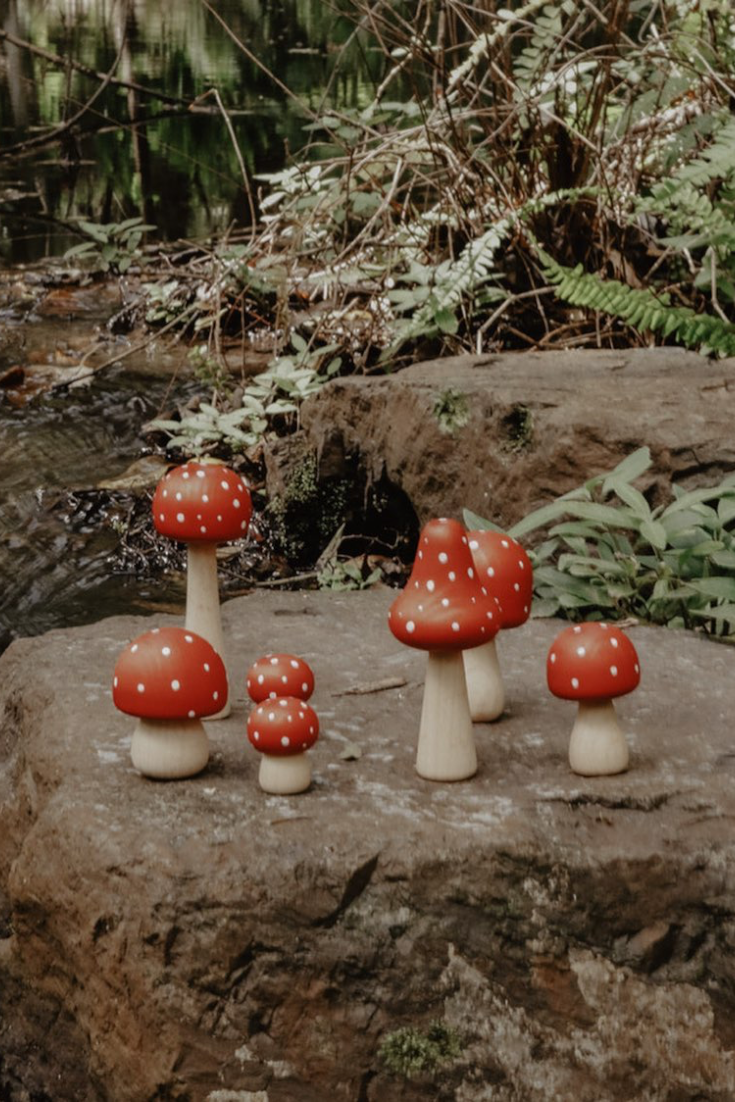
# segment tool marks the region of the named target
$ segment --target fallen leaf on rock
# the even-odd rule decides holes
[[[350,760],[359,760],[362,755],[362,750],[360,746],[355,743],[348,742],[343,750],[339,754],[340,759],[349,761]]]

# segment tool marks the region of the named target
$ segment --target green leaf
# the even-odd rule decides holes
[[[566,508],[567,512],[577,517],[602,524],[612,528],[635,529],[639,527],[636,522],[637,518],[624,508],[605,505],[594,502],[568,501]]]
[[[719,519],[723,525],[729,524],[735,517],[735,494],[729,493],[720,499],[717,509]]]
[[[645,520],[641,523],[640,530],[641,536],[648,541],[650,545],[658,550],[664,550],[667,545],[667,533],[664,525],[656,521],[649,520]]]
[[[617,481],[630,483],[642,475],[651,465],[651,458],[650,449],[645,446],[633,452],[621,461],[606,478],[606,480],[613,479]]]
[[[443,332],[449,334],[455,334],[458,330],[459,325],[455,312],[448,308],[440,308],[433,314],[433,319],[438,328]]]
[[[704,596],[720,599],[731,602],[735,602],[735,577],[711,577],[692,580],[686,583],[686,587]]]
[[[546,526],[568,512],[568,502],[563,498],[555,501],[534,511],[517,523],[508,529],[508,533],[515,538],[519,538],[531,531]]]

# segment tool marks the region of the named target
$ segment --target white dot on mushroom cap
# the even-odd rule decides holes
[[[230,488],[229,483],[228,481],[224,480],[222,480],[220,484],[223,489],[227,490]]]
[[[113,685],[116,689],[118,686],[118,678],[116,675],[113,680]]]
[[[179,681],[175,679],[171,681],[171,688],[174,692],[179,691],[179,690],[181,686]]]
[[[184,638],[187,643],[193,643],[193,636],[186,634]]]
[[[214,701],[218,700],[219,695],[218,691],[214,691],[212,695]]]
[[[527,605],[524,605],[523,609],[524,613],[528,613],[529,611],[529,609]]]
[[[459,632],[460,630],[460,625],[457,621],[453,621],[451,625],[453,631],[455,632]]]
[[[415,588],[420,588],[420,583],[417,581],[415,581],[414,584]]]
[[[275,713],[271,711],[268,715],[269,720],[274,721],[276,717]]]
[[[145,692],[145,685],[142,683],[138,683],[137,688],[137,692],[141,693]]]
[[[180,502],[183,498],[183,495],[180,491],[175,494],[175,499]]]
[[[183,523],[185,520],[185,515],[182,513],[178,513],[176,518],[179,523]]]
[[[205,472],[200,469],[196,471],[196,476],[203,479],[205,476]]]
[[[574,676],[571,680],[571,684],[574,689],[577,689],[579,686],[579,680],[575,677]]]
[[[634,669],[636,673],[638,673],[640,672],[639,667],[640,666],[636,663],[634,666]]]
[[[277,695],[276,691],[275,690],[271,690],[268,695],[268,699],[276,699]]]
[[[132,654],[133,653],[137,652],[138,648],[138,644],[136,643],[132,645],[130,649]]]
[[[210,670],[210,666],[206,661],[203,665],[205,672],[209,672]]]
[[[510,544],[509,544],[508,540],[504,539],[501,540],[501,545],[505,548],[509,548]]]
[[[270,657],[269,661],[271,665],[275,665],[274,666],[278,664],[278,659],[275,657]]]
[[[557,657],[555,652],[550,653],[550,661],[552,664],[556,662],[556,657]]]
[[[467,540],[466,536],[462,536],[461,542],[466,545],[468,541]]]
[[[608,624],[604,622],[600,622],[599,627],[604,630],[608,630]]]
[[[427,590],[432,593],[435,589],[435,583],[433,580],[429,580],[426,584]]]
[[[523,561],[522,560],[518,560],[518,565],[521,570],[525,569],[525,565]]]
[[[449,599],[445,597],[446,598],[442,598],[441,603],[443,607],[448,607],[450,603]]]
[[[194,710],[193,709],[188,711],[188,718],[195,718],[196,714]]]
[[[573,632],[576,634],[581,633],[582,629],[581,626],[576,625],[573,629]]]
[[[303,682],[301,687],[303,692],[307,692],[309,688],[309,687],[307,682]]]
[[[256,730],[253,732],[253,736],[256,741],[259,741],[260,737],[260,733]]]
[[[617,677],[618,671],[617,667],[613,665],[613,666],[610,667],[610,672],[613,677]]]
[[[470,579],[474,578],[474,571],[472,567],[469,567],[467,571],[468,576]]]
[[[438,558],[440,563],[445,564],[448,562],[448,556],[446,552],[440,552]]]
[[[516,592],[519,592],[520,590],[520,584],[516,582],[513,587]]]
[[[584,656],[586,653],[586,648],[583,646],[581,646],[576,649],[576,653],[580,656]]]
[[[487,573],[489,577],[494,577],[495,573],[495,571],[493,567],[488,565],[487,569]]]
[[[171,654],[171,648],[167,646],[164,646],[161,651],[162,655],[166,656],[170,656]]]
[[[202,526],[204,525],[200,526],[200,531],[202,534],[206,534],[207,530],[206,526]]]
[[[285,674],[281,676],[281,680],[285,685],[288,681],[288,676]]]
[[[474,551],[478,550],[479,546],[479,545],[478,541],[474,539],[470,541],[469,546],[472,551]]]
[[[415,630],[415,625],[414,621],[410,620],[406,624],[406,629],[408,633],[413,633]]]
[[[182,472],[182,476],[184,480],[188,480],[190,476],[190,472],[186,470]]]
[[[168,496],[168,492],[165,488],[162,493],[162,497],[165,498]]]
[[[203,503],[207,503],[209,502],[209,498],[207,494],[203,494],[201,499]]]
[[[165,515],[162,513],[161,513],[159,515],[159,520],[163,523],[165,519]]]
[[[419,550],[417,555],[418,559],[423,559],[423,551]]]
[[[288,747],[290,744],[290,740],[288,736],[282,736],[281,740],[281,744],[285,747]]]
[[[248,526],[248,522],[244,519],[241,523],[241,530],[245,530]]]
[[[294,669],[298,669],[299,667],[299,662],[296,660],[292,659],[290,662],[291,667]]]
[[[417,607],[417,610],[422,613],[424,612],[424,605],[420,603],[419,603]]]
[[[259,674],[257,678],[257,680],[259,684],[263,684],[264,680],[264,676],[263,674]]]
[[[618,643],[618,639],[614,637],[611,637],[610,641],[612,646],[615,648],[617,648],[619,644]]]
[[[293,722],[293,718],[291,715],[287,715],[287,722],[291,723]]]
[[[492,611],[488,611],[486,614],[486,618],[493,620],[493,615]]]
[[[218,522],[222,522],[222,515],[217,514],[217,520]]]

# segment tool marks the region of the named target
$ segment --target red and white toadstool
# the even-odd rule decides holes
[[[303,700],[294,696],[287,696],[274,699],[268,699],[259,704],[249,716],[247,727],[249,741],[262,755],[259,773],[260,788],[269,793],[280,795],[294,794],[306,790],[311,782],[311,767],[306,752],[316,742],[319,732],[318,718],[312,707]]]
[[[217,463],[190,461],[169,471],[159,482],[153,497],[152,508],[155,527],[163,535],[187,544],[187,592],[185,627],[206,638],[221,655],[225,654],[222,627],[217,572],[216,548],[218,544],[246,536],[252,512],[251,496],[240,476],[230,469]],[[219,716],[225,716],[229,709],[225,707]]]
[[[143,775],[160,779],[175,779],[194,775],[204,769],[209,757],[209,743],[201,719],[219,712],[227,698],[227,676],[221,657],[207,640],[184,628],[171,626],[154,629],[141,635],[121,653],[115,667],[113,681],[113,702],[119,710],[139,718],[132,737],[131,754],[133,764]]]
[[[416,770],[423,778],[441,781],[459,780],[472,776],[478,768],[461,651],[488,643],[500,628],[499,604],[477,577],[464,527],[454,519],[440,518],[428,522],[421,532],[412,572],[405,588],[393,603],[389,612],[389,627],[395,637],[405,644],[428,651],[424,696],[417,749]]]
[[[297,697],[307,701],[314,691],[314,675],[308,664],[302,659],[294,655],[278,653],[266,655],[258,659],[249,669],[246,676],[246,685],[249,696],[257,704],[266,699],[287,696]]]
[[[521,626],[530,616],[533,588],[532,564],[526,552],[516,540],[503,532],[475,530],[467,532],[470,548],[479,578],[499,602],[502,616],[501,631]],[[481,647],[465,652],[464,661],[471,715],[474,721],[491,721],[501,716],[505,702],[505,694],[495,638]]]
[[[640,682],[640,666],[635,648],[629,638],[614,625],[597,621],[566,627],[552,643],[547,660],[547,678],[550,691],[558,697],[579,702],[578,713],[571,734],[569,749],[570,767],[576,773],[587,776],[616,774],[627,769],[629,760],[628,744],[618,722],[613,699],[633,691]]]

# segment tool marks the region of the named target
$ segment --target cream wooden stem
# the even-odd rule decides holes
[[[266,792],[278,795],[285,795],[298,793],[307,789],[311,782],[311,766],[305,752],[296,755],[282,756],[263,754],[261,760],[259,775],[259,785]]]
[[[186,628],[206,639],[225,662],[225,655],[219,595],[216,550],[216,543],[197,543],[188,544],[187,585],[186,614],[185,623]],[[215,715],[208,718],[213,719],[223,719],[230,714],[231,708],[228,691],[228,703]]]
[[[571,734],[569,748],[569,763],[573,772],[587,776],[616,774],[626,770],[629,762],[629,750],[625,736],[619,725],[613,701],[579,702],[577,715]]]
[[[486,643],[463,652],[463,656],[471,719],[476,722],[488,722],[497,719],[503,712],[505,700],[504,689],[495,638]]]
[[[151,720],[140,718],[137,723],[133,733],[131,748],[131,756],[134,767],[145,776],[158,779],[178,779],[195,775],[205,767],[209,758],[209,745],[205,728],[199,719]]]
[[[416,772],[426,779],[440,781],[455,781],[471,777],[477,770],[477,760],[461,650],[428,653],[423,703],[419,733],[416,763]]]

